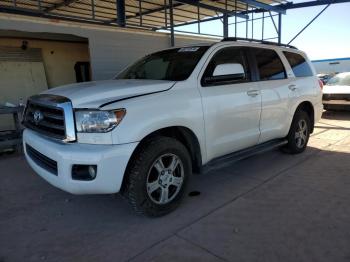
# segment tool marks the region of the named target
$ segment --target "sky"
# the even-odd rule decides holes
[[[334,58],[350,57],[350,3],[332,4],[300,35],[290,44],[306,52],[311,60]],[[287,43],[308,23],[326,6],[321,6],[287,10],[287,14],[282,16],[282,43]],[[222,22],[218,20],[204,23],[201,23],[201,32],[208,34],[218,34],[222,35]],[[277,37],[276,31],[270,18],[266,18],[265,22],[264,39],[271,37]],[[254,22],[254,38],[261,39],[262,35],[262,24],[260,19]],[[245,22],[237,25],[237,37],[245,37]],[[197,24],[187,26],[177,27],[178,30],[183,30],[193,32],[197,32]],[[235,28],[233,24],[229,26],[229,36],[235,36]],[[251,22],[249,22],[249,33],[248,37],[251,38]],[[229,23],[234,23],[235,19],[233,17],[229,19]],[[278,18],[277,16],[274,18],[277,25]],[[293,1],[294,3],[302,1]],[[236,21],[242,21],[241,18]]]

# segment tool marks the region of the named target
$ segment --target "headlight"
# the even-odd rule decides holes
[[[110,131],[118,125],[126,114],[126,109],[118,109],[111,111],[89,110],[79,110],[75,111],[76,128],[78,132],[89,133],[101,133]]]

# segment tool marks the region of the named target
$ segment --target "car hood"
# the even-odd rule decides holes
[[[101,105],[115,101],[132,97],[144,95],[156,92],[166,91],[172,87],[176,82],[172,81],[156,80],[142,80],[128,79],[126,80],[111,80],[87,82],[71,84],[47,90],[42,94],[49,94],[63,96],[69,98],[72,102],[74,108],[99,108]]]
[[[350,94],[350,86],[338,85],[325,85],[323,88],[323,93],[326,94]]]

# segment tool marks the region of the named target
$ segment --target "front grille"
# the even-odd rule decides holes
[[[65,139],[65,131],[64,114],[62,109],[40,105],[41,104],[36,104],[30,101],[29,100],[26,110],[25,121],[25,125],[29,128],[44,134],[50,136],[60,139]],[[35,121],[34,116],[35,112],[40,112],[43,116],[41,120],[37,122]]]
[[[345,100],[350,101],[350,94],[323,94],[323,100]]]
[[[47,157],[36,150],[27,144],[26,145],[26,151],[28,156],[38,165],[42,168],[46,170],[55,175],[57,175],[58,171],[57,170],[57,162]]]
[[[31,97],[28,101],[24,116],[23,124],[28,128],[43,134],[47,136],[67,142],[71,142],[75,141],[75,127],[72,104],[67,98],[59,96],[43,94]]]

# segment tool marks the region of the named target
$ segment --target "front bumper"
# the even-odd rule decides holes
[[[323,104],[326,105],[346,105],[346,106],[350,105],[350,101],[348,100],[323,100]]]
[[[348,93],[323,93],[322,102],[325,105],[345,106],[349,106],[350,104],[350,94]]]
[[[122,183],[125,170],[128,162],[132,154],[138,143],[132,143],[117,145],[98,145],[74,143],[63,143],[46,138],[26,128],[23,134],[23,142],[25,155],[28,162],[35,172],[51,184],[56,187],[73,194],[106,194],[119,192]],[[72,180],[72,166],[76,164],[85,165],[97,165],[97,174],[95,179],[90,181]],[[57,175],[40,165],[29,156],[26,150],[26,144],[57,163]]]

